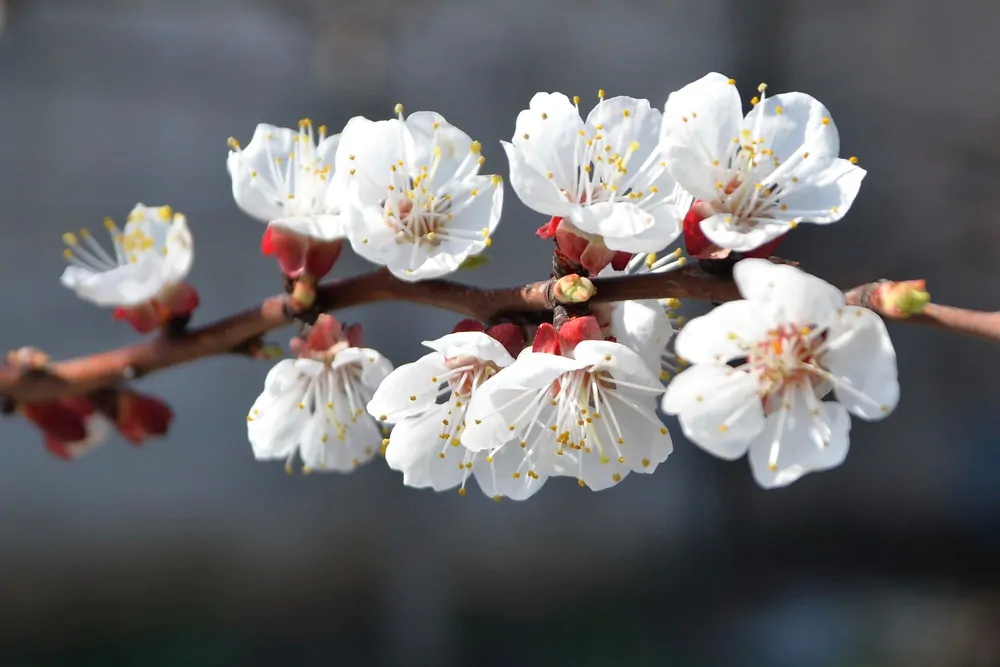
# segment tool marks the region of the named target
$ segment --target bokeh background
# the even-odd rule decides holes
[[[266,363],[221,357],[151,376],[140,387],[169,399],[178,416],[169,438],[136,450],[118,441],[71,465],[45,455],[38,434],[18,419],[0,424],[0,665],[474,666],[989,667],[1000,665],[1000,450],[996,347],[915,327],[893,325],[903,390],[901,407],[882,425],[855,421],[847,464],[771,493],[755,487],[746,462],[722,463],[685,442],[675,428],[675,454],[657,472],[598,495],[557,480],[526,504],[409,490],[380,460],[350,476],[286,476],[281,466],[253,462],[243,419],[267,372]],[[507,171],[498,140],[511,137],[517,113],[537,90],[645,96],[660,107],[669,92],[713,69],[737,78],[746,94],[762,79],[775,91],[806,90],[827,103],[840,129],[845,155],[857,154],[870,174],[848,219],[828,229],[799,228],[782,249],[812,272],[845,287],[881,277],[926,277],[941,301],[988,309],[997,307],[1000,153],[1000,5],[979,0],[550,0],[6,0],[0,37],[0,343],[6,349],[32,343],[61,358],[128,343],[134,334],[59,286],[61,233],[127,214],[134,203],[169,204],[188,215],[199,252],[192,278],[203,296],[198,322],[230,313],[280,289],[275,269],[258,251],[262,226],[244,217],[232,202],[225,166],[227,136],[248,140],[257,121],[290,124],[305,115],[336,128],[353,116],[388,117],[394,104],[439,111],[482,142],[494,171]],[[542,278],[548,269],[550,246],[531,237],[539,221],[510,192],[490,265],[462,277],[480,285],[501,285]],[[379,305],[343,314],[365,325],[369,342],[399,364],[420,355],[420,342],[450,331],[454,315],[406,305]],[[346,256],[337,268],[343,276],[367,269],[363,261]]]

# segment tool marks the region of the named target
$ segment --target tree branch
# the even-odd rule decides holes
[[[130,346],[52,364],[44,370],[28,371],[13,367],[0,368],[0,397],[19,402],[50,400],[61,396],[85,394],[164,369],[213,355],[241,353],[268,332],[292,323],[295,315],[290,298],[285,295],[268,298],[257,307],[183,333],[165,335]],[[505,317],[516,319],[553,309],[551,279],[512,288],[482,289],[442,280],[407,283],[394,278],[384,269],[319,287],[315,307],[326,312],[381,301],[405,301],[441,308],[486,322]],[[740,298],[733,280],[708,274],[693,264],[669,273],[592,279],[597,291],[593,301],[602,302],[671,297],[719,303]],[[908,316],[892,298],[894,288],[923,282],[894,283],[882,281],[854,288],[846,293],[848,303],[866,307],[889,319],[927,325],[1000,343],[1000,313],[987,313],[927,303],[921,315]]]

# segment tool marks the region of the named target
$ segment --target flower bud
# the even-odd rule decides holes
[[[342,251],[343,241],[321,241],[294,233],[286,229],[272,224],[267,227],[262,238],[261,249],[264,254],[276,258],[283,273],[289,277],[295,279],[307,274],[318,280],[329,273]]]
[[[916,280],[893,282],[887,282],[879,284],[869,297],[873,306],[877,306],[877,311],[888,317],[902,319],[922,312],[924,307],[931,301],[931,295],[926,290],[926,280]]]
[[[118,394],[118,399],[115,417],[115,425],[123,437],[133,444],[137,445],[150,438],[165,436],[173,419],[173,413],[167,404],[154,397],[123,389]]]
[[[590,279],[575,274],[571,274],[557,279],[553,287],[553,297],[560,303],[568,304],[585,302],[592,298],[596,292],[596,288]]]

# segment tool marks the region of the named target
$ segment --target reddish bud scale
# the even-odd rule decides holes
[[[171,409],[163,402],[153,397],[128,390],[124,390],[119,393],[115,426],[125,439],[135,445],[141,444],[145,439],[164,436],[168,431],[174,415]]]
[[[604,245],[602,237],[583,233],[563,218],[556,216],[536,231],[536,235],[543,239],[555,238],[557,248],[556,253],[570,263],[582,267],[591,275],[595,275],[611,263],[617,271],[623,269],[631,257],[630,253],[618,252],[609,249]]]
[[[262,238],[261,246],[262,254],[276,258],[283,273],[290,278],[294,279],[306,274],[318,279],[328,274],[341,254],[343,241],[319,241],[270,225],[266,229]]]
[[[165,290],[159,297],[139,306],[129,307],[119,307],[115,309],[113,315],[114,319],[127,321],[138,333],[149,333],[167,324],[171,319],[190,315],[198,306],[201,301],[195,288],[187,283],[181,283]]]
[[[683,233],[685,245],[688,254],[699,259],[724,259],[730,255],[731,251],[721,248],[710,241],[701,228],[701,222],[714,214],[709,204],[696,199],[683,220]],[[739,253],[740,258],[762,258],[766,259],[772,256],[784,239],[785,234],[753,250]]]

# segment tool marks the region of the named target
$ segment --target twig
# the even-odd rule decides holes
[[[171,367],[213,355],[245,353],[249,345],[270,331],[292,323],[295,314],[288,295],[271,297],[255,308],[222,319],[214,323],[173,335],[164,335],[134,345],[52,364],[44,371],[27,373],[15,367],[0,368],[0,397],[10,401],[41,401],[69,395],[84,394]],[[382,301],[409,301],[443,309],[486,322],[504,317],[519,319],[528,314],[553,310],[551,279],[512,288],[482,289],[442,280],[407,283],[394,278],[385,269],[319,287],[316,304],[325,312]],[[718,303],[740,298],[732,280],[708,274],[693,265],[669,273],[592,279],[597,291],[593,301],[602,302],[672,297]],[[1000,343],[1000,313],[987,313],[934,304],[924,305],[923,314],[904,317],[895,305],[884,300],[890,287],[909,284],[881,281],[847,291],[848,303],[865,306],[888,318],[931,326]]]

